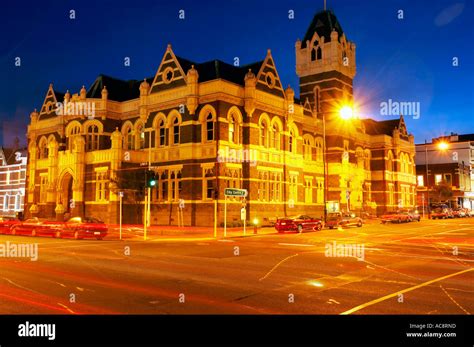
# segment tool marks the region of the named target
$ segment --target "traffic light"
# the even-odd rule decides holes
[[[148,188],[152,188],[156,186],[157,182],[157,177],[155,172],[151,170],[150,170],[146,172],[146,185]]]

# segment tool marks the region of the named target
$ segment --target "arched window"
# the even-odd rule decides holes
[[[289,152],[294,153],[296,151],[295,146],[296,148],[295,134],[293,129],[290,130],[290,131],[288,143],[288,148]]]
[[[313,145],[313,141],[310,135],[305,135],[304,139],[303,140],[303,151],[304,159],[307,160],[312,160]]]
[[[272,141],[273,139],[272,147],[276,149],[276,150],[280,150],[281,136],[281,130],[279,125],[276,121],[273,125],[272,130]]]
[[[67,149],[71,151],[73,150],[74,139],[76,135],[79,135],[81,131],[81,129],[79,125],[75,125],[77,126],[73,126],[69,129],[69,133],[67,135]]]
[[[175,117],[172,122],[172,144],[177,145],[180,143],[180,125],[178,117]]]
[[[322,58],[322,52],[321,47],[318,47],[317,50],[317,55],[316,59],[319,60],[323,59]]]
[[[319,137],[317,139],[316,137],[315,144],[316,150],[315,157],[313,160],[319,161],[323,161],[323,138]]]
[[[40,140],[38,147],[38,159],[43,159],[48,158],[48,155],[49,153],[47,141],[45,137],[42,137]]]
[[[97,125],[91,125],[87,128],[86,133],[86,149],[87,151],[91,151],[98,150],[99,148],[99,129]]]
[[[260,127],[260,145],[264,147],[268,147],[268,124],[266,120],[264,118],[261,122]]]
[[[364,166],[365,170],[370,170],[370,167],[371,155],[369,150],[365,150],[364,162]]]
[[[21,197],[20,193],[17,193],[15,197],[15,208],[14,206],[15,211],[20,211],[21,209]]]
[[[365,168],[364,167],[364,153],[362,149],[360,147],[356,149],[356,153],[357,167],[361,169]]]
[[[159,147],[162,147],[166,145],[166,129],[165,120],[161,118],[158,124],[158,140],[157,142]]]
[[[315,61],[316,59],[316,48],[313,47],[312,51],[311,49],[311,61]]]
[[[144,149],[145,147],[145,131],[144,126],[143,124],[139,124],[137,127],[136,131],[137,141],[137,149]]]
[[[213,116],[211,112],[209,112],[206,118],[206,141],[213,141],[214,139],[214,121]]]
[[[391,151],[389,151],[387,156],[386,169],[388,171],[393,171],[393,155]]]
[[[134,139],[132,127],[131,125],[130,125],[126,127],[123,134],[124,134],[124,138],[123,145],[124,149],[129,150],[133,150],[134,148]]]

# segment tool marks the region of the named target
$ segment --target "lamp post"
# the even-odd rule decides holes
[[[427,145],[428,145],[426,138],[425,140],[425,160],[426,178],[427,198],[426,200],[427,202],[428,218],[430,219],[431,218],[430,197],[429,174],[428,165],[428,149]],[[438,151],[439,150],[445,152],[449,147],[448,143],[443,141],[442,141],[437,144]],[[436,183],[435,181],[434,184]]]

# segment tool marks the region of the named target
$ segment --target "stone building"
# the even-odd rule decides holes
[[[224,219],[224,189],[228,187],[248,189],[246,216],[248,220],[258,219],[263,225],[280,216],[301,214],[323,216],[326,202],[329,209],[371,210],[378,213],[401,206],[413,206],[415,197],[414,150],[413,137],[407,133],[403,118],[378,122],[371,119],[340,119],[339,109],[352,105],[352,81],[355,74],[355,45],[347,39],[333,12],[323,11],[316,14],[303,40],[296,42],[296,70],[300,80],[300,101],[291,87],[284,88],[270,49],[262,61],[243,66],[236,66],[217,60],[198,63],[176,56],[169,44],[154,76],[143,80],[124,81],[101,74],[88,90],[84,86],[78,94],[60,93],[50,85],[41,109],[32,113],[28,131],[27,214],[48,218],[63,218],[65,214],[94,216],[112,223],[118,223],[119,193],[124,192],[124,222],[141,223],[144,197],[145,172],[149,166],[156,174],[158,184],[152,189],[151,224],[177,224],[180,199],[183,204],[184,225],[212,225],[214,220],[214,202],[217,201],[217,220],[220,225]],[[228,224],[240,224],[241,198],[227,198]]]
[[[26,172],[27,156],[26,158],[27,151],[23,148],[10,148],[0,147],[0,216],[15,216],[19,213],[23,212],[24,205]]]

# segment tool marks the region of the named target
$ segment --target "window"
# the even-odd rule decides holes
[[[305,181],[305,202],[308,203],[312,203],[312,178],[306,178]]]
[[[323,59],[322,58],[322,52],[321,47],[318,47],[317,50],[317,55],[316,59],[319,60]]]
[[[45,137],[44,137],[40,140],[39,144],[38,153],[38,159],[44,159],[48,158],[49,153],[47,141]]]
[[[393,171],[393,155],[391,151],[389,151],[387,156],[386,169],[388,171]]]
[[[214,139],[214,121],[212,113],[209,113],[206,118],[206,140],[209,141],[213,141]]]
[[[169,198],[168,191],[168,176],[166,171],[165,171],[161,174],[160,178],[159,187],[159,199],[163,201],[168,201],[168,196]]]
[[[442,180],[442,175],[440,174],[436,174],[435,177],[435,184],[438,185]]]
[[[273,142],[273,148],[277,149],[275,150],[280,150],[280,138],[281,136],[280,131],[281,133],[280,126],[276,123],[274,123],[273,126],[272,130]]]
[[[324,183],[323,179],[317,179],[317,193],[316,202],[321,204],[322,203],[324,202]]]
[[[134,140],[132,128],[133,127],[129,126],[125,129],[124,136],[124,149],[131,150],[135,149],[134,148]]]
[[[215,190],[214,183],[215,179],[214,172],[213,168],[203,168],[203,177],[204,175],[203,184],[203,200],[205,200],[214,199],[215,195]]]
[[[294,202],[296,203],[298,198],[298,194],[297,177],[296,175],[290,175],[289,194],[290,199]]]
[[[323,161],[323,138],[317,137],[315,143],[316,141],[316,151],[314,160],[321,161]]]
[[[260,129],[260,145],[266,147],[268,147],[268,125],[266,120],[262,120],[261,122]]]
[[[173,119],[172,126],[172,144],[176,145],[180,143],[180,126],[178,117],[176,117]]]
[[[91,151],[100,149],[99,148],[99,129],[96,125],[92,125],[88,127],[86,137],[86,151]]]
[[[15,199],[15,211],[20,211],[21,209],[21,196],[18,192],[18,194],[16,194]]]
[[[160,147],[162,147],[166,145],[165,141],[166,137],[165,119],[161,119],[159,122],[159,126],[158,133],[159,138],[158,143]]]
[[[74,139],[76,135],[79,135],[81,130],[79,125],[78,127],[78,125],[71,128],[67,137],[67,149],[71,151],[73,150]]]
[[[418,175],[417,178],[417,185],[421,187],[425,186],[424,185],[424,176],[422,175]]]
[[[444,174],[444,179],[448,185],[452,185],[452,175],[450,174]]]
[[[229,122],[229,142],[234,143],[236,143],[236,133],[235,124],[235,120],[233,115],[231,115]]]
[[[107,177],[107,171],[97,171],[96,174],[96,201],[106,201],[106,189],[108,180]]]
[[[294,153],[295,151],[296,144],[295,141],[295,134],[293,130],[290,130],[289,138],[288,143],[288,148],[289,152]]]
[[[145,133],[143,124],[139,124],[136,131],[137,137],[138,137],[137,142],[137,148],[140,149],[144,149],[145,147]]]
[[[44,174],[40,175],[40,203],[46,203],[47,197],[47,192],[48,178],[47,174]]]
[[[182,189],[182,179],[181,172],[179,171],[173,171],[170,176],[170,190],[169,197],[170,195],[172,201],[176,201],[180,198],[180,194]]]
[[[308,137],[304,139],[303,143],[303,147],[304,159],[307,160],[312,160],[312,142],[310,138]]]
[[[3,211],[8,211],[9,209],[9,196],[10,195],[6,194],[4,196]]]

